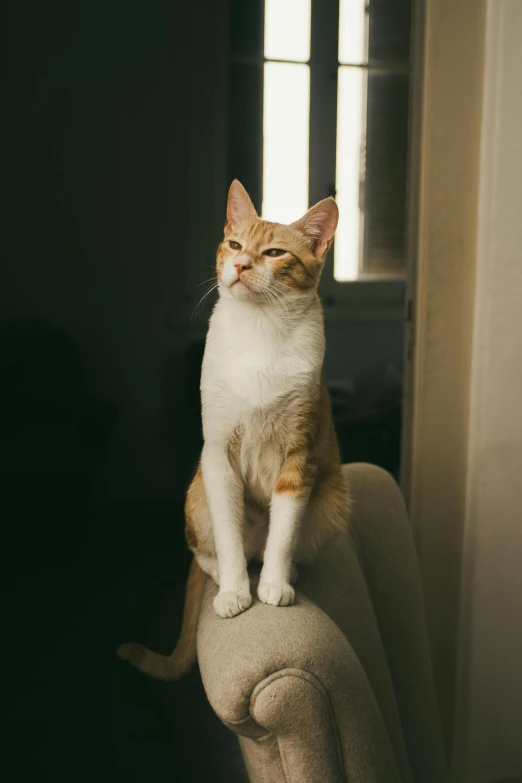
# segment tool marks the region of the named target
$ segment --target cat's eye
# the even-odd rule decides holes
[[[236,250],[241,250],[242,248],[242,247],[238,242],[234,241],[230,240],[232,241],[229,241],[229,246],[230,244],[231,249]]]
[[[277,257],[282,255],[288,252],[284,250],[279,248],[269,248],[271,249],[265,250],[263,254],[270,257]]]

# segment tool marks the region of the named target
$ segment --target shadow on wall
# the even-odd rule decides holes
[[[98,481],[102,473],[107,440],[119,413],[118,405],[97,395],[92,372],[78,343],[69,333],[42,320],[22,318],[0,320],[0,466],[2,478],[1,501],[4,519],[9,521],[3,528],[2,578],[7,585],[41,568],[48,568],[80,558],[95,534],[93,508]]]
[[[378,465],[388,471],[399,481],[400,463],[402,412],[402,374],[393,362],[384,365],[360,371],[351,377],[329,383],[334,421],[339,441],[343,463],[366,462]]]
[[[163,400],[162,409],[161,433],[162,441],[169,453],[169,461],[174,467],[174,491],[176,496],[174,508],[183,508],[185,493],[195,473],[203,445],[201,417],[200,378],[204,346],[204,342],[195,341],[189,344],[182,358],[175,356],[165,364],[161,383]]]

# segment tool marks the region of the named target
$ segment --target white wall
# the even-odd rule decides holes
[[[469,429],[466,521],[463,545],[462,610],[459,687],[457,705],[454,780],[482,783],[522,777],[522,0],[489,0],[486,21],[486,52],[479,195],[479,221]]]
[[[465,513],[469,406],[474,305],[483,78],[486,0],[426,0],[424,19],[416,35],[423,55],[420,85],[414,95],[417,158],[418,182],[411,195],[417,211],[415,236],[410,261],[409,295],[414,301],[412,330],[414,351],[408,351],[410,367],[406,375],[404,451],[405,472],[401,479],[411,516],[420,563],[427,620],[438,697],[446,744],[450,752],[453,729],[463,530]]]

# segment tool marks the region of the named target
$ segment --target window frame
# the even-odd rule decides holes
[[[228,182],[237,177],[247,188],[257,209],[262,210],[262,138],[264,58],[264,0],[228,0],[230,22],[228,56],[228,131],[227,160]],[[335,197],[337,114],[339,0],[312,0],[311,7],[310,98],[309,205],[329,196]],[[328,254],[319,289],[326,321],[363,320],[403,320],[405,312],[406,271],[399,276],[364,276],[352,281],[334,280],[333,247]],[[200,282],[208,277],[209,267],[193,265],[189,274],[189,300],[193,307],[206,288]],[[254,87],[247,113],[243,104],[244,92],[238,93],[234,80],[240,68]],[[249,25],[250,51],[233,51],[234,39],[238,37],[234,24]],[[234,117],[250,113],[251,117],[246,140],[238,147]],[[353,65],[369,70],[405,70],[404,65],[371,61],[363,65]],[[207,319],[214,301],[212,294],[191,319],[198,324]],[[406,219],[408,224],[410,190],[407,186]],[[412,0],[412,30],[415,24],[416,3]],[[408,152],[407,182],[410,181]],[[408,231],[406,231],[406,256],[408,247]],[[410,103],[411,107],[412,78],[410,79]]]
[[[310,165],[309,198],[311,205],[324,198],[336,195],[337,98],[339,61],[337,43],[339,35],[339,0],[312,0],[311,52],[310,63],[311,80],[310,111]],[[399,276],[362,276],[352,281],[338,281],[334,279],[333,246],[328,255],[322,276],[319,291],[324,306],[325,318],[336,321],[358,319],[366,316],[369,320],[382,318],[402,320],[404,316],[406,281],[406,270]],[[379,61],[369,61],[368,64],[351,66],[363,68],[369,71],[381,71],[385,64]],[[397,64],[395,68],[386,62],[386,70],[406,71],[404,64]],[[335,47],[331,45],[332,38],[336,43]],[[409,64],[407,70],[411,71]]]

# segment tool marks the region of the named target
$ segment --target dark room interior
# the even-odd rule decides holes
[[[183,498],[202,449],[199,376],[211,300],[190,320],[202,290],[196,286],[210,275],[223,227],[228,185],[237,176],[260,202],[261,104],[262,3],[257,0],[118,2],[9,3],[9,80],[4,125],[7,134],[6,235],[0,294],[1,428],[4,626],[9,629],[8,695],[15,701],[9,715],[22,746],[17,751],[18,779],[76,783],[84,780],[209,781],[247,781],[237,742],[208,705],[197,668],[178,684],[151,681],[116,658],[116,647],[130,637],[165,652],[173,648],[180,626],[184,586],[190,559],[183,535]],[[400,477],[404,283],[399,279],[380,297],[367,297],[365,283],[345,302],[336,300],[330,273],[325,290],[327,352],[325,368],[344,462],[372,462]],[[373,41],[379,47],[379,20],[402,41],[388,52],[389,59],[402,61],[387,90],[369,92],[375,106],[368,115],[369,247],[391,246],[394,263],[404,250],[410,3],[401,1],[386,19],[385,3],[375,3]],[[310,203],[331,194],[334,159],[323,158],[311,170]],[[328,17],[326,11],[312,28],[312,57],[323,56]],[[387,174],[386,163],[393,156],[379,138],[385,123],[402,164]],[[324,92],[312,83],[312,118],[329,112]],[[380,214],[379,193],[396,186],[392,216]],[[322,132],[319,122],[311,126],[311,145]],[[375,57],[385,61],[386,40]]]

